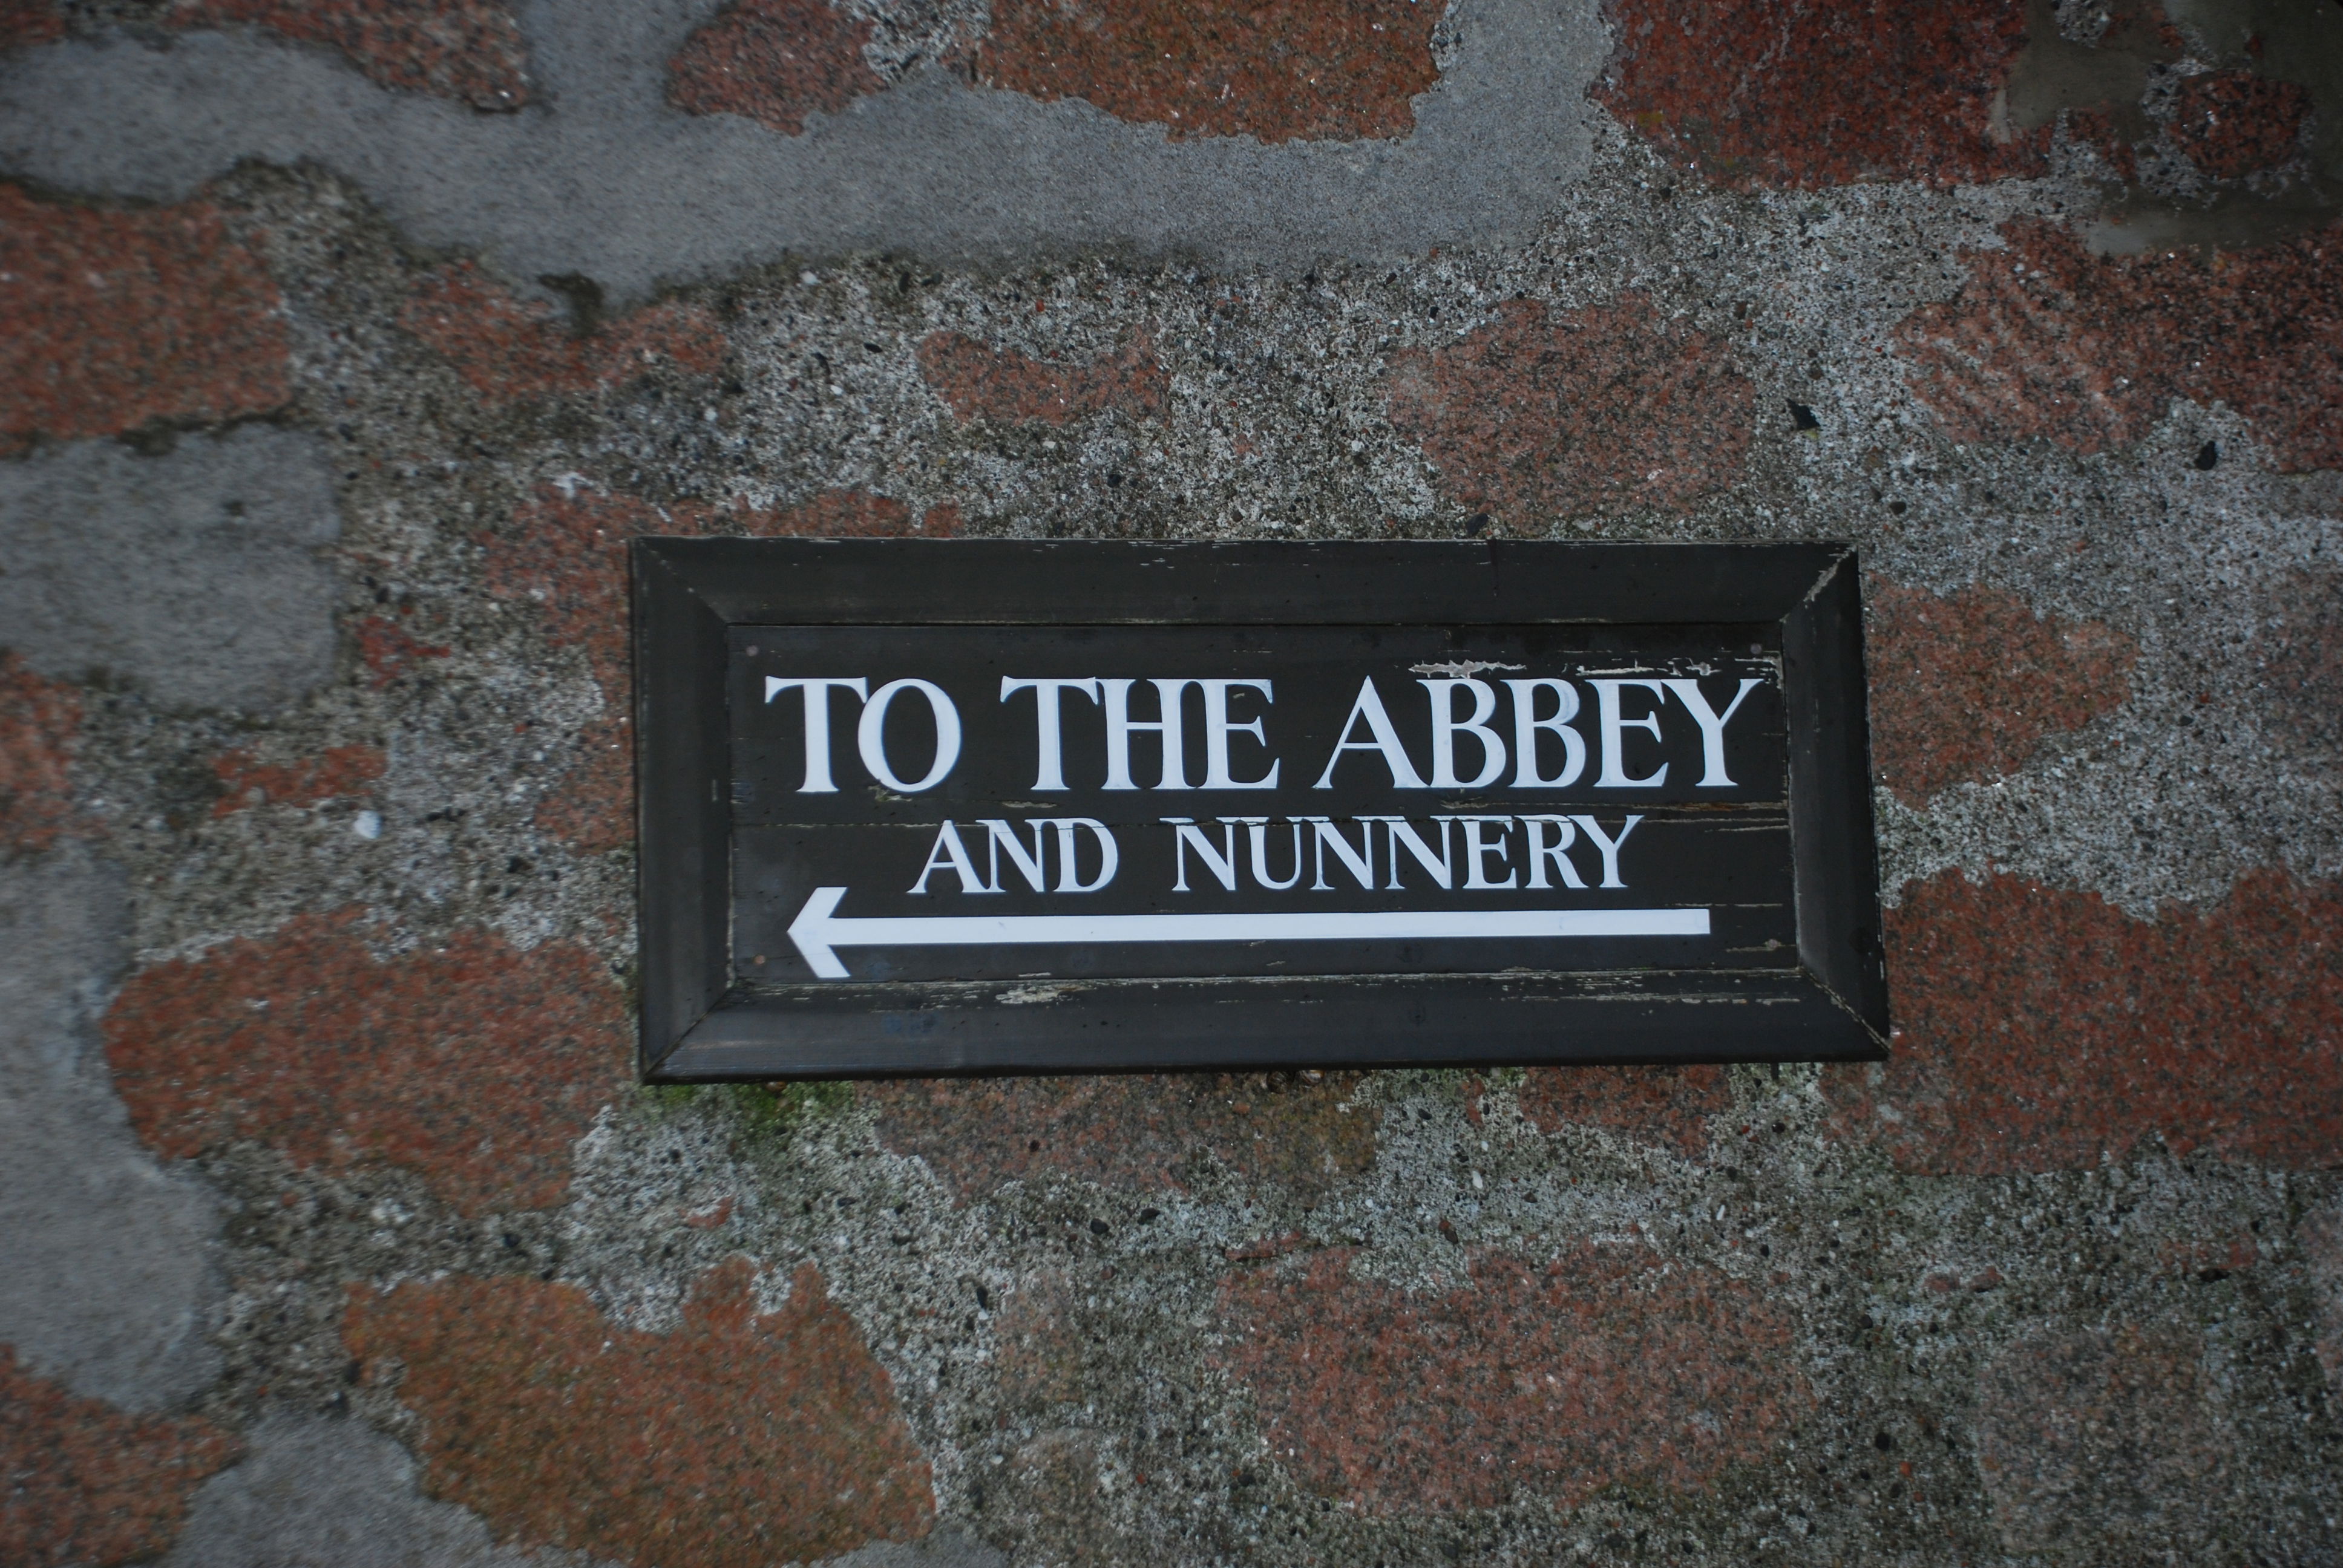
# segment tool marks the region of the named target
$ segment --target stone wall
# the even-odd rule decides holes
[[[30,1565],[1011,1563],[2326,1563],[2343,1543],[2343,10],[2329,0],[12,0],[0,12],[0,1561]],[[1864,552],[1896,1053],[1878,1068],[1262,1075],[643,1091],[630,1080],[634,879],[622,541],[640,532],[992,538],[1852,539]]]

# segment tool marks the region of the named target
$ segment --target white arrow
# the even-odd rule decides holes
[[[1705,936],[1711,931],[1709,911],[1704,909],[1454,911],[1302,912],[1290,913],[889,917],[840,918],[833,913],[848,890],[839,886],[816,888],[787,932],[816,976],[831,980],[850,977],[836,948],[1176,942]]]

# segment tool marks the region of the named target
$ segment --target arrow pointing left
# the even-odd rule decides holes
[[[842,887],[816,888],[787,931],[815,975],[826,979],[850,978],[835,950],[844,947],[1047,945],[1238,941],[1413,940],[1707,936],[1711,918],[1706,909],[1531,910],[1302,911],[1288,913],[886,917],[840,918],[834,912],[848,890]]]

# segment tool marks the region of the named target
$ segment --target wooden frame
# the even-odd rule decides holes
[[[1869,783],[1858,571],[1852,548],[1837,544],[1175,543],[641,538],[632,544],[640,866],[640,1073],[653,1082],[923,1074],[1367,1066],[1879,1060],[1889,1022]],[[727,635],[731,625],[1775,625],[1790,726],[1789,794],[1798,965],[1776,970],[1092,981],[1044,1006],[1001,1006],[1013,982],[831,984],[784,991],[739,984],[731,956]]]

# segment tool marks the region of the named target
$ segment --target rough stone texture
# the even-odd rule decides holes
[[[2316,758],[2343,754],[2343,580],[2328,570],[2298,573],[2280,581],[2269,599],[2269,615],[2257,640],[2258,664],[2283,736]]]
[[[412,671],[420,661],[445,658],[453,651],[447,646],[429,643],[414,636],[392,620],[380,617],[367,617],[351,628],[351,634],[369,675],[369,684],[379,689]]]
[[[1447,347],[1396,356],[1389,392],[1389,416],[1394,427],[1422,442],[1445,491],[1468,507],[1523,528],[1541,529],[1554,518],[1645,508],[1674,510],[1732,482],[1749,443],[1753,389],[1705,334],[1660,319],[1648,297],[1628,292],[1611,303],[1554,317],[1541,307],[1517,301],[1500,306],[1495,321]]]
[[[277,1412],[246,1432],[243,1462],[210,1480],[196,1495],[164,1568],[583,1568],[564,1554],[529,1553],[497,1547],[484,1521],[458,1506],[422,1496],[416,1462],[394,1442],[354,1422]]]
[[[1172,138],[1246,136],[1262,142],[1347,141],[1403,136],[1415,127],[1413,100],[1438,77],[1431,43],[1440,11],[1412,0],[1380,0],[1331,8],[1300,0],[1156,0],[1112,5],[1097,0],[997,0],[990,33],[977,52],[975,70],[980,82],[1043,99],[1081,98],[1123,120],[1163,125]]]
[[[34,437],[58,440],[260,414],[281,406],[290,397],[288,348],[277,290],[254,251],[233,236],[219,208],[203,201],[154,210],[110,210],[36,199],[16,185],[0,185],[0,451],[20,448]]]
[[[33,668],[51,676],[132,685],[166,707],[276,709],[318,682],[331,670],[337,583],[317,553],[341,532],[331,470],[314,436],[250,427],[220,437],[189,436],[163,457],[144,457],[115,444],[79,443],[0,466],[0,638]]]
[[[698,30],[670,61],[670,100],[691,114],[735,113],[788,136],[800,135],[809,113],[837,114],[858,96],[883,89],[885,82],[863,57],[872,32],[870,25],[822,0],[737,0],[714,21]]]
[[[694,502],[664,508],[622,496],[542,493],[518,511],[513,532],[490,540],[486,578],[492,594],[537,603],[552,642],[581,648],[603,700],[603,716],[581,727],[578,739],[578,761],[559,788],[543,799],[536,817],[540,826],[591,853],[633,841],[634,823],[626,543],[639,535],[738,534],[751,537],[875,537],[957,534],[959,521],[941,507],[916,518],[901,502],[856,489],[821,492],[798,506],[769,510],[743,507],[719,512]]]
[[[2004,1543],[2015,1553],[2086,1550],[2141,1559],[2187,1538],[2191,1499],[2232,1483],[2229,1442],[2217,1410],[2218,1391],[2204,1364],[2207,1348],[2201,1337],[2176,1325],[2123,1324],[2112,1329],[2034,1334],[2001,1352],[1982,1372],[1978,1393],[1979,1460]]]
[[[2069,623],[2036,616],[2022,599],[2005,591],[1974,588],[1943,598],[1874,579],[1866,594],[1866,661],[1872,676],[1871,746],[1875,777],[1915,805],[1955,781],[1988,779],[2017,770],[2046,732],[2076,729],[2123,703],[2137,650],[2132,639],[2098,622]]]
[[[2273,80],[2242,72],[2209,72],[2183,79],[2177,91],[2168,133],[2182,153],[2207,174],[2220,179],[2239,179],[2260,170],[2275,168],[2301,156],[2305,149],[2303,134],[2311,106],[2311,94],[2298,83]]]
[[[30,1372],[127,1410],[155,1411],[184,1404],[218,1378],[222,1360],[206,1335],[220,1291],[213,1246],[218,1201],[184,1170],[163,1170],[133,1137],[97,1049],[96,1015],[122,968],[125,895],[120,874],[78,855],[61,853],[0,865],[0,1338]]]
[[[2318,1312],[2319,1334],[2314,1348],[2330,1389],[2343,1392],[2343,1211],[2329,1210],[2307,1217],[2299,1232],[2309,1268],[2314,1302]]]
[[[2298,887],[2277,872],[2247,877],[2219,907],[2144,921],[2122,914],[2094,895],[2058,891],[1996,874],[1976,883],[1951,872],[1906,892],[1888,920],[1889,972],[1898,1027],[1896,1059],[1881,1066],[1831,1070],[1843,1135],[1878,1141],[1905,1170],[1975,1174],[2086,1168],[2157,1139],[2178,1153],[2202,1145],[2222,1157],[2299,1170],[2343,1162],[2343,904],[2331,886]]]
[[[2329,1563],[2341,1517],[2331,891],[2343,879],[2332,221],[2343,158],[2343,8],[2312,0],[2123,0],[2023,11],[1677,7],[1630,39],[1584,0],[1428,0],[1428,85],[1323,100],[1413,116],[1405,134],[1336,141],[1204,135],[974,82],[979,0],[841,0],[880,90],[779,129],[675,106],[671,61],[730,27],[719,0],[517,6],[531,102],[515,114],[373,83],[341,56],[248,26],[153,31],[165,0],[75,1],[0,59],[0,171],[74,235],[212,216],[279,343],[272,400],[159,416],[139,400],[201,367],[177,358],[0,464],[0,644],[40,691],[38,795],[55,800],[56,700],[78,702],[62,830],[10,859],[0,894],[39,959],[1,1151],[0,1342],[73,1392],[245,1434],[254,1458],[207,1484],[182,1554],[702,1562],[717,1553],[524,1545],[421,1462],[451,1428],[388,1351],[352,1373],[347,1303],[488,1302],[430,1319],[524,1392],[474,1395],[461,1483],[548,1519],[591,1523],[638,1461],[591,1402],[628,1367],[688,1365],[748,1435],[789,1417],[741,1351],[817,1298],[932,1489],[933,1533],[855,1547],[851,1562],[1166,1565]],[[1850,539],[1874,594],[1875,716],[1916,739],[1875,797],[1904,1036],[1883,1075],[1741,1066],[1667,1074],[1517,1072],[638,1091],[621,1085],[635,948],[621,540],[649,530],[1089,539]],[[2308,93],[2298,156],[2227,178],[2191,161],[2184,97],[2241,74]],[[1732,91],[1749,158],[1586,97],[1615,45],[1617,79]],[[376,753],[363,793],[237,808],[237,774]],[[138,1142],[93,1022],[127,972],[136,1100],[178,1159]],[[75,326],[70,274],[31,325],[64,366],[103,356],[139,314]],[[694,1290],[744,1256],[765,1328],[705,1330]],[[812,1443],[755,1459],[771,1495],[835,1496]],[[2218,1469],[2124,1462],[2120,1435],[2165,1428]],[[1351,1327],[1357,1372],[1262,1353]],[[1560,1413],[1503,1374],[1537,1367],[1584,1396]]]
[[[526,46],[512,12],[498,0],[425,0],[420,4],[385,0],[333,0],[326,5],[289,0],[173,0],[165,15],[173,27],[212,27],[248,23],[298,41],[327,45],[339,51],[369,79],[387,87],[437,95],[481,110],[515,110],[530,100]]]
[[[1574,1501],[1621,1482],[1682,1491],[1703,1487],[1728,1464],[1760,1458],[1789,1428],[1811,1396],[1786,1354],[1792,1321],[1738,1281],[1666,1269],[1657,1259],[1589,1247],[1541,1264],[1489,1251],[1471,1253],[1469,1287],[1415,1295],[1354,1276],[1349,1251],[1332,1249],[1288,1271],[1235,1276],[1223,1289],[1222,1309],[1238,1339],[1228,1359],[1262,1403],[1271,1451],[1313,1486],[1378,1512],[1435,1512],[1502,1503],[1518,1493]]]
[[[1969,281],[1956,298],[1916,311],[1896,332],[1900,346],[1915,363],[1915,385],[1956,441],[2011,441],[2045,438],[2086,454],[2139,441],[2174,398],[2224,402],[2247,419],[2286,471],[2343,467],[2343,362],[2334,352],[2343,320],[2343,236],[2330,228],[2209,266],[2187,255],[2094,257],[2071,232],[2026,217],[2002,225],[2006,247],[1966,253]]]
[[[1516,1091],[1519,1109],[1539,1130],[1551,1133],[1568,1126],[1598,1126],[1636,1141],[1674,1149],[1689,1158],[1698,1158],[1708,1145],[1707,1119],[1731,1111],[1733,1101],[1724,1070],[1713,1067],[1675,1068],[1530,1069]]]
[[[215,817],[266,805],[307,807],[337,798],[365,794],[385,771],[387,760],[377,749],[363,746],[330,748],[317,757],[283,764],[263,762],[249,750],[229,751],[214,759],[213,767],[223,786],[223,796],[212,808]]]
[[[1871,179],[1910,179],[1946,185],[2042,173],[2045,137],[2013,140],[1996,122],[1996,103],[2026,40],[2026,7],[2007,0],[1972,0],[1912,8],[1878,0],[1850,5],[1822,0],[1607,0],[1606,11],[1620,42],[1594,94],[1615,116],[1708,177],[1728,185],[1809,188]]]
[[[858,1096],[876,1112],[878,1135],[891,1149],[925,1159],[965,1198],[981,1198],[1007,1181],[1043,1171],[1069,1171],[1105,1184],[1159,1190],[1182,1185],[1183,1167],[1200,1154],[1252,1181],[1274,1183],[1313,1193],[1364,1169],[1373,1159],[1373,1117],[1347,1101],[1357,1076],[1339,1073],[1306,1081],[1286,1074],[970,1081],[933,1080],[864,1084]]]
[[[127,983],[105,1017],[106,1050],[140,1138],[177,1158],[250,1138],[280,1150],[297,1165],[339,1170],[375,1161],[411,1170],[464,1214],[558,1203],[568,1185],[568,1147],[613,1092],[623,1072],[628,1042],[615,995],[587,952],[558,945],[523,954],[479,932],[458,932],[442,947],[380,960],[369,954],[355,914],[300,918],[267,940],[230,941],[195,960],[174,960],[142,970]]]
[[[665,1335],[616,1329],[575,1286],[455,1277],[352,1297],[346,1332],[352,1352],[374,1368],[395,1357],[398,1399],[427,1419],[423,1454],[434,1489],[482,1513],[502,1533],[523,1542],[583,1548],[633,1564],[680,1561],[732,1568],[834,1555],[875,1539],[917,1539],[933,1523],[929,1471],[898,1411],[890,1381],[811,1266],[798,1270],[779,1312],[761,1313],[751,1288],[755,1265],[738,1258],[703,1278],[683,1307],[681,1326]]]
[[[1040,360],[1015,351],[993,349],[955,333],[938,333],[922,340],[918,349],[920,371],[959,420],[981,419],[1000,424],[1041,423],[1060,427],[1092,415],[1116,410],[1132,418],[1158,417],[1164,412],[1168,381],[1146,336],[1141,335],[1116,355],[1087,365],[1069,366]]]
[[[6,1491],[0,1494],[0,1559],[29,1568],[63,1568],[79,1563],[105,1568],[146,1557],[167,1546],[186,1515],[189,1495],[205,1478],[231,1462],[239,1447],[232,1435],[200,1419],[133,1416],[98,1400],[80,1398],[21,1369],[9,1347],[0,1344],[0,1475],[6,1476]]]
[[[471,389],[497,402],[607,390],[643,375],[664,360],[689,374],[711,374],[721,362],[724,343],[718,325],[704,308],[667,305],[650,307],[605,328],[578,335],[566,331],[555,308],[541,301],[522,301],[471,264],[458,261],[422,277],[400,319],[404,327],[448,360]]]
[[[78,743],[82,708],[80,694],[72,687],[45,679],[25,667],[13,652],[0,651],[0,848],[18,854],[47,849],[78,826],[72,799],[71,765]]]

